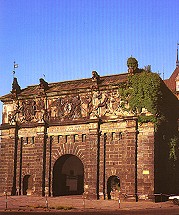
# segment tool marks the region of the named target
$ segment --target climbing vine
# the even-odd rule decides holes
[[[160,135],[161,141],[163,141],[162,136],[167,134],[168,138],[169,156],[170,161],[174,162],[178,159],[179,139],[178,131],[176,129],[175,123],[179,116],[178,111],[179,106],[178,101],[176,98],[165,85],[158,75],[158,74],[150,72],[151,71],[140,70],[140,73],[136,73],[128,76],[127,82],[121,83],[119,86],[119,92],[121,96],[121,107],[128,111],[132,111],[138,118],[139,123],[143,123],[152,122],[155,124],[156,132],[160,126]],[[143,114],[143,107],[147,111]]]
[[[160,94],[161,96],[160,87],[160,81],[159,76],[154,73],[146,72],[141,72],[143,73],[136,74],[132,76],[129,76],[129,83],[132,87],[132,91],[131,96],[129,102],[132,109],[133,109],[137,108],[140,113],[143,107],[144,108],[145,108],[152,113],[155,114],[157,113],[157,105],[159,98]]]
[[[139,115],[139,121],[143,122],[152,121],[150,122],[155,122],[156,120],[156,116],[159,114],[160,110],[159,106],[162,95],[161,88],[161,80],[157,74],[150,72],[144,71],[144,69],[141,73],[137,73],[133,75],[129,75],[127,83],[121,83],[119,87],[119,89],[123,102],[123,106],[125,106],[125,103],[128,103],[128,109],[133,112]],[[141,112],[143,107],[153,115],[148,116],[140,115]]]
[[[175,162],[178,158],[179,150],[179,138],[176,136],[175,136],[171,138],[169,142],[169,158],[170,160]]]

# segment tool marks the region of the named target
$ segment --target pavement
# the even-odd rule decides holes
[[[115,200],[94,200],[84,199],[83,196],[71,196],[49,197],[26,196],[25,196],[0,196],[0,212],[5,211],[46,211],[48,210],[53,211],[64,210],[81,211],[85,210],[90,211],[123,210],[157,209],[158,208],[169,209],[173,209],[177,208],[179,211],[179,207],[178,205],[174,205],[172,201],[162,202],[157,203],[146,200],[141,201],[137,202],[129,202],[121,200],[119,205],[119,201]]]

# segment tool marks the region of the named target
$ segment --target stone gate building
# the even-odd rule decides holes
[[[28,86],[27,88],[21,89],[15,77],[14,79],[11,93],[0,98],[3,103],[3,119],[0,127],[1,131],[0,179],[0,193],[7,192],[12,195],[46,195],[53,196],[83,194],[84,191],[88,197],[97,198],[111,198],[111,190],[114,188],[120,189],[121,193],[137,200],[144,197],[149,198],[153,197],[155,192],[163,192],[160,183],[163,173],[159,169],[155,172],[156,160],[159,161],[158,157],[161,152],[158,147],[157,153],[155,153],[155,133],[154,124],[150,122],[139,124],[136,116],[131,112],[124,110],[121,105],[121,97],[118,89],[120,83],[127,81],[128,73],[123,74],[100,77],[97,72],[93,71],[92,78],[77,80],[54,83],[47,83],[44,79],[40,79],[39,85]],[[144,110],[143,115],[151,114]]]

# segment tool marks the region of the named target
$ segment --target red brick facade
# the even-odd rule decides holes
[[[52,196],[59,195],[83,194],[84,191],[88,198],[110,198],[110,192],[113,187],[113,181],[118,180],[115,185],[120,187],[121,195],[129,197],[136,200],[146,198],[153,198],[155,193],[154,156],[155,135],[154,124],[150,123],[139,124],[136,117],[130,112],[124,111],[120,106],[121,99],[118,90],[118,84],[127,80],[127,74],[101,77],[93,71],[93,77],[88,79],[50,84],[41,79],[39,85],[31,86],[17,92],[14,90],[8,95],[1,97],[3,104],[3,120],[1,128],[0,183],[0,193],[7,192],[13,195],[48,195]]]

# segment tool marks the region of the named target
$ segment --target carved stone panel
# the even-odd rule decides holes
[[[80,97],[75,95],[76,96],[69,95],[71,96],[60,97],[52,102],[49,108],[50,118],[50,120],[57,120],[61,121],[70,120],[78,119],[82,117],[81,112],[81,102]]]

